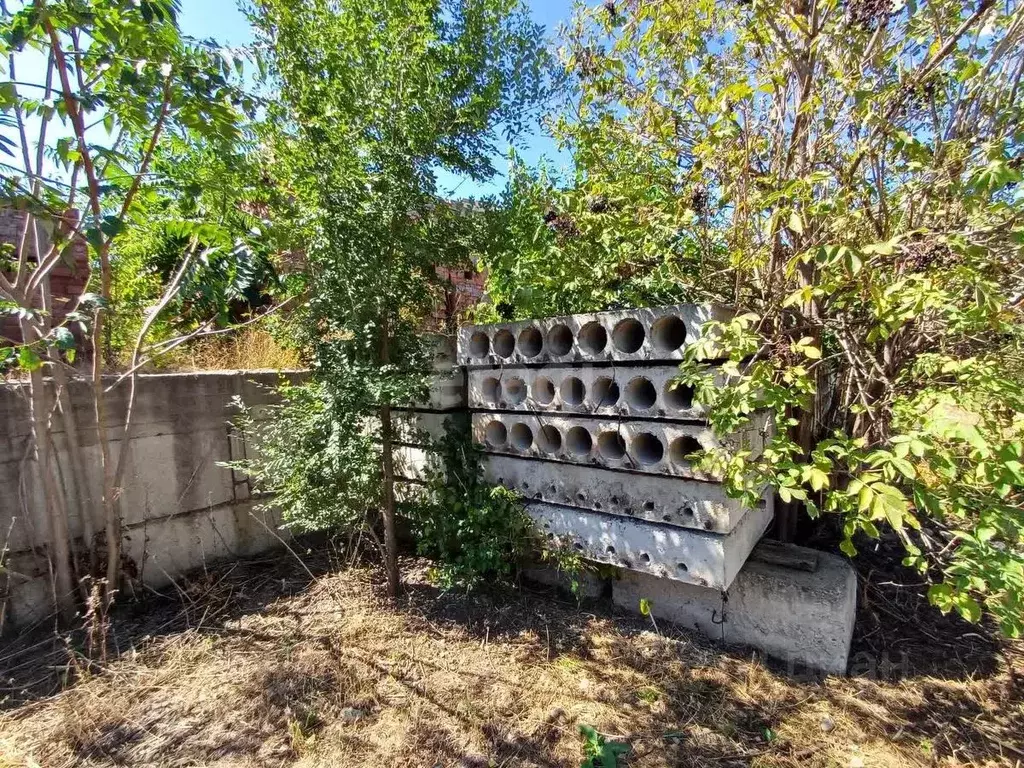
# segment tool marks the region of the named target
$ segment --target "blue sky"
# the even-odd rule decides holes
[[[180,21],[183,33],[201,39],[212,38],[229,47],[241,47],[251,42],[252,37],[248,21],[238,8],[236,0],[183,0]],[[494,160],[494,166],[501,175],[484,185],[444,172],[438,174],[438,181],[442,192],[451,197],[475,197],[499,193],[505,186],[504,172],[507,168],[507,147],[502,146]],[[564,154],[560,154],[551,139],[537,126],[531,134],[522,138],[519,153],[528,164],[536,165],[543,159],[556,169],[564,168],[568,161]],[[571,19],[573,0],[528,0],[533,18],[545,27],[548,38],[556,35],[559,25]]]

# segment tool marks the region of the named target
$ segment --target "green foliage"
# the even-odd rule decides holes
[[[271,205],[284,204],[261,166],[265,160],[254,145],[242,143],[231,152],[202,141],[184,141],[173,139],[155,155],[154,166],[161,182],[145,189],[148,216],[118,238],[111,252],[113,312],[109,321],[107,344],[109,358],[119,358],[130,352],[148,307],[156,303],[187,253],[193,251],[201,255],[192,261],[174,298],[149,333],[154,343],[203,326],[224,329],[267,303],[302,290],[304,282],[280,256],[292,247],[288,222],[276,222],[266,217]]]
[[[425,494],[406,508],[419,553],[435,560],[434,578],[441,587],[471,589],[481,583],[506,580],[513,575],[526,557],[540,549],[538,535],[517,494],[505,487],[488,485],[483,480],[479,450],[472,445],[464,431],[449,420],[446,424],[446,434],[434,444],[438,462],[428,470]]]
[[[1021,194],[1024,106],[1018,91],[1024,39],[1020,4],[920,2],[885,6],[863,2],[783,4],[758,0],[642,0],[581,9],[561,48],[571,102],[551,123],[557,137],[573,154],[576,169],[561,192],[544,177],[515,179],[509,211],[525,261],[498,250],[489,264],[496,314],[517,315],[578,310],[671,297],[728,302],[738,309],[734,320],[710,324],[682,369],[719,434],[734,431],[760,410],[772,413],[777,428],[764,453],[714,451],[700,457],[704,467],[722,476],[732,494],[754,500],[769,486],[786,503],[841,518],[844,551],[852,555],[863,536],[897,535],[907,548],[907,562],[929,576],[935,605],[974,621],[987,612],[1012,636],[1024,630],[1021,354],[1024,239],[1024,198]]]
[[[387,531],[392,496],[389,407],[411,404],[425,394],[432,350],[421,334],[440,293],[435,267],[453,260],[463,262],[479,227],[475,216],[438,198],[434,173],[438,167],[484,180],[493,173],[490,162],[500,126],[513,133],[527,118],[541,90],[544,58],[539,45],[539,32],[518,0],[414,0],[403,2],[257,0],[251,12],[268,79],[280,96],[269,103],[265,139],[272,148],[276,181],[292,203],[285,214],[302,239],[308,265],[307,301],[301,310],[302,341],[312,362],[314,398],[345,406],[355,428],[336,433],[336,452],[361,458],[344,469],[356,474],[366,493],[355,498],[340,493],[340,503],[356,502],[359,510],[375,505],[382,510]],[[367,433],[381,436],[374,462],[361,460]],[[307,510],[298,503],[289,513],[295,520]],[[343,485],[348,481],[341,474],[332,480]]]
[[[606,737],[597,732],[593,727],[585,724],[579,726],[580,733],[584,741],[583,748],[585,758],[580,768],[618,768],[620,757],[629,753],[629,746],[618,742],[607,741]]]
[[[365,524],[367,514],[376,509],[380,482],[379,437],[339,393],[318,381],[307,384],[283,384],[275,390],[281,401],[254,410],[238,400],[239,415],[235,420],[235,427],[260,449],[258,457],[233,463],[231,467],[248,475],[255,493],[273,495],[272,506],[282,511],[285,524],[300,532],[315,530],[356,530]]]
[[[662,198],[662,192],[653,186],[643,189],[617,189],[611,180],[584,175],[581,167],[567,190],[545,173],[533,174],[520,163],[514,162],[508,188],[489,215],[492,236],[480,259],[480,267],[487,270],[490,304],[479,307],[478,321],[483,322],[682,302],[708,296],[708,288],[702,283],[709,258],[721,260],[721,254],[702,254],[700,243],[687,235],[679,217],[684,211]],[[624,176],[643,184],[644,176]]]
[[[72,0],[60,3],[22,3],[16,12],[4,6],[0,16],[0,72],[10,79],[0,83],[0,125],[19,137],[21,146],[7,139],[2,143],[0,203],[25,211],[51,233],[50,251],[19,265],[10,287],[0,284],[4,296],[22,307],[38,306],[42,274],[53,268],[52,254],[59,255],[74,238],[85,240],[96,265],[92,287],[107,303],[91,307],[115,313],[115,327],[105,334],[106,345],[131,346],[147,312],[157,301],[181,258],[183,248],[170,255],[178,257],[163,269],[163,282],[157,280],[139,247],[172,217],[170,202],[187,196],[177,163],[162,162],[178,150],[203,144],[213,156],[229,157],[241,136],[241,118],[255,112],[255,102],[239,88],[241,60],[207,41],[200,43],[183,37],[177,24],[178,0],[117,1]],[[50,329],[50,317],[36,321],[35,336],[57,336],[36,346],[55,348],[72,360],[75,352],[69,327]],[[66,324],[83,331],[92,320],[81,300]],[[195,210],[182,223],[194,227],[211,222],[208,212]],[[118,270],[116,298],[110,260],[123,244],[125,256]],[[81,213],[80,223],[66,220],[69,207]],[[238,255],[228,249],[221,261],[225,264]],[[192,326],[206,320],[194,313]]]

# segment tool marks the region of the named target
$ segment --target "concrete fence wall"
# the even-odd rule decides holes
[[[125,533],[123,570],[130,576],[126,588],[166,588],[178,575],[218,559],[252,555],[279,545],[277,522],[272,516],[258,511],[246,478],[217,464],[246,456],[246,439],[230,428],[232,398],[239,394],[252,407],[273,402],[269,388],[281,381],[277,372],[203,372],[140,376],[133,430],[121,504]],[[6,563],[0,575],[0,606],[6,627],[23,627],[46,618],[52,607],[46,554],[47,530],[37,469],[31,458],[30,414],[27,387],[15,384],[0,386],[0,547],[6,539]],[[88,382],[73,382],[70,395],[80,429],[87,488],[69,495],[72,537],[80,544],[84,526],[76,494],[92,499],[99,515],[101,492],[99,448]],[[128,394],[127,385],[112,391],[107,405],[113,456],[118,455]],[[53,438],[64,485],[73,489],[64,431],[55,415]],[[95,520],[94,529],[102,531],[102,519]]]

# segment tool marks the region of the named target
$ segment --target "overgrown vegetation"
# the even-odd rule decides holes
[[[246,125],[236,144],[228,147],[203,141],[198,137],[169,137],[154,153],[151,171],[161,179],[161,185],[147,190],[146,214],[118,238],[111,256],[111,311],[103,351],[109,365],[128,367],[133,345],[150,307],[157,304],[188,251],[197,250],[200,256],[191,260],[172,301],[152,323],[148,332],[150,344],[173,344],[174,340],[197,331],[237,336],[231,329],[294,295],[302,288],[301,264],[288,263],[294,247],[291,228],[285,220],[276,221],[268,215],[273,205],[285,205],[264,167],[270,160],[256,145],[255,126]],[[186,351],[201,354],[206,338],[178,346],[153,361],[155,367],[173,365]],[[276,316],[261,323],[272,328]],[[255,104],[251,96],[243,96],[247,103]]]
[[[1022,181],[1024,18],[1019,4],[926,2],[895,4],[835,0],[691,2],[638,0],[603,4],[577,16],[560,51],[574,87],[569,103],[550,123],[576,161],[575,175],[559,184],[524,172],[514,182],[508,215],[516,241],[486,255],[493,315],[525,316],[682,299],[725,302],[737,308],[735,321],[710,326],[684,371],[720,433],[737,428],[756,410],[773,411],[779,430],[762,457],[743,453],[706,456],[707,467],[723,472],[733,493],[753,497],[766,485],[781,496],[780,534],[791,536],[799,513],[839,515],[845,552],[854,555],[861,541],[891,529],[904,541],[908,562],[929,577],[934,604],[976,621],[986,611],[1013,637],[1024,629],[1024,392],[1021,381],[1024,208]],[[708,361],[724,360],[730,386],[714,388]]]
[[[437,294],[436,265],[464,262],[479,226],[474,216],[439,199],[434,170],[443,168],[478,179],[488,179],[499,126],[511,136],[526,119],[541,90],[543,54],[538,31],[519,0],[417,0],[401,3],[258,1],[252,14],[277,98],[269,105],[268,136],[275,159],[273,174],[296,201],[287,215],[304,237],[308,261],[308,302],[303,308],[304,345],[309,354],[314,381],[305,392],[287,391],[329,427],[321,432],[300,431],[291,445],[296,462],[311,461],[312,467],[295,466],[313,500],[290,493],[288,485],[267,489],[284,491],[283,513],[299,527],[319,527],[370,514],[366,530],[382,530],[391,594],[398,590],[393,407],[424,399],[433,350],[421,333]]]
[[[92,594],[91,580],[98,580],[108,604],[121,586],[122,513],[120,503],[132,430],[136,374],[141,367],[188,340],[213,332],[233,299],[239,297],[252,263],[247,247],[181,182],[181,154],[204,151],[216,157],[233,157],[241,140],[241,123],[256,107],[239,87],[240,59],[210,44],[184,39],[177,24],[178,0],[69,0],[53,2],[0,3],[0,128],[0,204],[21,214],[22,230],[15,250],[0,261],[0,313],[17,316],[20,332],[0,345],[0,366],[13,365],[28,378],[32,418],[32,454],[40,474],[54,601],[65,620]],[[72,246],[87,244],[95,288],[61,308],[51,290],[51,275]],[[80,350],[91,354],[92,420],[72,411],[67,386]],[[123,383],[129,390],[127,411],[113,426],[107,412],[108,391]],[[139,261],[132,248],[158,229],[167,245]],[[66,435],[68,466],[58,468],[51,432],[57,418]],[[82,521],[83,552],[73,559],[68,521],[72,515]],[[87,465],[81,451],[84,434],[96,433],[100,462]],[[117,356],[127,371],[113,383],[103,380]],[[122,355],[112,353],[116,338]],[[171,314],[189,319],[175,323]],[[147,273],[157,263],[158,274]]]
[[[537,556],[544,549],[516,491],[484,483],[479,450],[468,440],[468,426],[448,422],[444,436],[433,444],[434,459],[426,474],[426,488],[413,495],[406,508],[418,552],[435,560],[434,579],[442,587],[471,589],[483,581],[508,580],[530,555]]]
[[[903,541],[907,563],[926,575],[935,605],[975,621],[989,613],[1011,637],[1024,630],[1024,466],[1022,145],[1024,18],[1018,2],[880,4],[858,0],[798,0],[782,7],[764,0],[628,0],[579,10],[560,48],[569,103],[549,123],[576,164],[567,180],[517,164],[504,199],[479,207],[454,205],[438,196],[439,169],[489,179],[498,138],[515,136],[545,97],[547,54],[519,0],[411,0],[403,3],[260,0],[251,7],[267,102],[241,89],[241,57],[181,36],[177,0],[71,1],[1,6],[3,203],[26,214],[19,244],[3,253],[0,310],[19,318],[20,335],[0,350],[0,365],[26,373],[32,400],[34,457],[41,470],[57,602],[66,616],[93,592],[81,576],[105,580],[108,603],[120,585],[121,497],[132,418],[120,426],[117,452],[102,429],[97,483],[80,456],[81,433],[105,421],[108,390],[207,335],[191,354],[224,356],[250,338],[272,364],[312,363],[312,382],[284,387],[275,423],[242,419],[267,447],[247,468],[299,530],[345,527],[383,538],[392,592],[398,584],[393,409],[423,399],[433,352],[422,331],[439,295],[436,266],[476,261],[487,270],[492,303],[478,313],[490,319],[693,300],[725,302],[738,311],[691,347],[681,378],[696,389],[719,433],[737,429],[756,411],[772,411],[778,429],[763,455],[715,453],[701,459],[737,495],[753,498],[769,487],[782,498],[779,532],[790,537],[800,513],[837,515],[848,555],[887,532]],[[442,583],[470,585],[487,574],[503,576],[525,547],[526,525],[514,497],[480,483],[471,453],[453,457],[449,481],[433,476],[422,516],[410,513],[421,548],[438,558]],[[94,288],[61,312],[49,292],[50,274],[74,242],[88,243]],[[77,354],[90,349],[95,421],[79,424],[65,393]],[[218,339],[284,302],[295,306],[293,321]],[[74,558],[67,523],[72,505],[83,510],[85,558]],[[56,418],[69,436],[69,467],[57,467],[49,437]],[[730,386],[712,387],[712,363],[723,362]],[[128,370],[109,386],[103,375]]]

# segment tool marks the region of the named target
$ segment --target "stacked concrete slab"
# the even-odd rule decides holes
[[[755,605],[761,571],[788,567],[777,562],[744,568],[750,555],[772,520],[774,502],[769,494],[753,509],[727,497],[718,479],[695,466],[695,455],[722,444],[759,454],[773,426],[761,416],[735,434],[721,439],[712,432],[693,390],[679,383],[677,366],[687,346],[699,339],[704,322],[729,316],[726,310],[713,306],[679,305],[667,307],[597,313],[460,328],[457,349],[458,361],[465,369],[473,438],[487,456],[485,470],[488,480],[520,491],[535,522],[553,538],[569,542],[588,559],[621,568],[626,576],[614,584],[618,603],[639,603],[635,591],[648,588],[662,597],[668,617],[705,631],[730,620],[738,627],[758,623],[750,609],[722,611],[731,590],[745,595],[744,604]],[[786,656],[827,671],[844,671],[852,624],[847,609],[828,631],[827,649],[810,634],[795,632]],[[731,639],[757,645],[776,655],[786,650],[770,640],[768,630],[759,644],[757,631],[730,635]],[[789,580],[799,592],[807,578]],[[784,573],[770,583],[788,583]]]
[[[453,420],[460,423],[466,421],[466,370],[456,362],[454,337],[436,335],[433,340],[433,371],[426,399],[410,406],[392,409],[393,438],[395,443],[394,455],[396,476],[401,481],[395,489],[400,498],[409,498],[415,495],[430,470],[440,469],[440,460],[432,450],[432,445],[444,436],[447,422]]]

